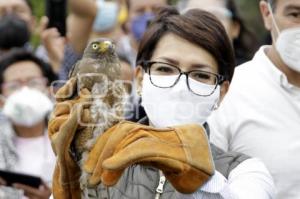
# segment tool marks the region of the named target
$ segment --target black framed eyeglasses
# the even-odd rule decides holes
[[[201,96],[209,96],[213,94],[216,89],[218,85],[222,84],[225,80],[225,77],[221,75],[205,71],[199,70],[195,70],[184,72],[178,67],[168,63],[152,61],[145,61],[141,63],[144,70],[149,74],[151,83],[155,86],[161,88],[170,88],[175,86],[179,80],[182,74],[186,76],[186,81],[188,89],[195,94]]]

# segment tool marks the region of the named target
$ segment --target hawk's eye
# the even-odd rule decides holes
[[[98,49],[98,44],[92,44],[92,47],[94,50]]]

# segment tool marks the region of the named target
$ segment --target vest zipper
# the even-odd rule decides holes
[[[166,180],[166,179],[162,172],[160,171],[159,170],[160,180],[159,178],[159,183],[156,189],[156,194],[155,199],[159,199],[162,193],[163,193],[164,187]]]

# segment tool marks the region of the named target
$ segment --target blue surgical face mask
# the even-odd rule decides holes
[[[94,19],[93,30],[96,32],[104,32],[108,31],[113,28],[116,24],[118,19],[118,15],[119,9],[117,2],[107,2],[103,0],[97,0],[97,4],[98,8],[97,14],[95,20]]]
[[[152,13],[145,13],[145,14],[138,16],[132,20],[131,30],[136,41],[140,41],[142,39],[143,35],[145,32],[147,28],[148,22],[154,18],[154,14]]]

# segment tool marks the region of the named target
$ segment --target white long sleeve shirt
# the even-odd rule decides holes
[[[251,158],[246,160],[240,164],[234,169],[230,173],[227,180],[223,175],[216,171],[214,176],[204,185],[196,192],[190,195],[186,195],[178,193],[178,198],[183,199],[270,199],[274,198],[275,190],[273,180],[271,176],[265,166],[262,162],[255,158]]]
[[[277,191],[276,199],[300,199],[300,158],[299,154],[300,150],[300,89],[294,86],[289,83],[286,76],[270,61],[265,52],[268,47],[262,47],[251,61],[236,68],[232,82],[228,92],[221,104],[218,110],[214,112],[209,120],[211,135],[211,142],[226,151],[234,151],[243,153],[262,160],[270,172],[274,179]]]

